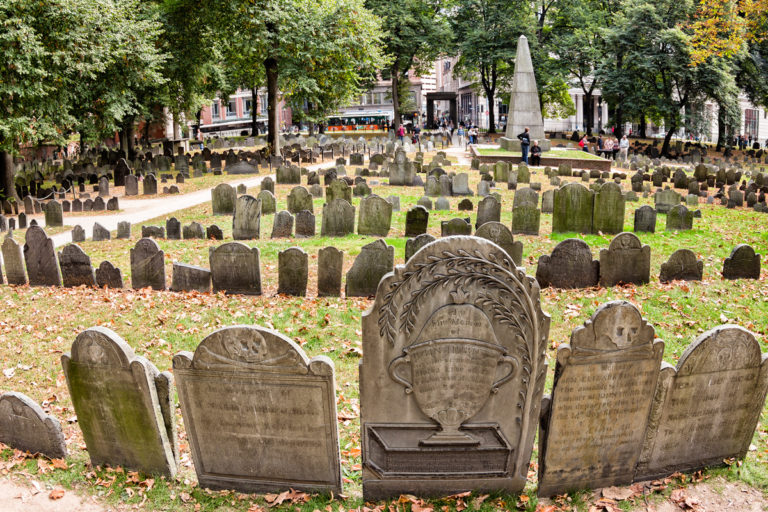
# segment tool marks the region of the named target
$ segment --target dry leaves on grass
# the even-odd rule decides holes
[[[309,494],[291,489],[289,491],[285,491],[279,494],[267,494],[263,496],[269,507],[274,507],[286,503],[294,504],[305,503],[309,500]]]
[[[694,498],[687,495],[685,489],[676,489],[672,491],[670,496],[670,500],[682,509],[685,510],[690,510],[696,512],[703,512],[703,511],[698,500]]]

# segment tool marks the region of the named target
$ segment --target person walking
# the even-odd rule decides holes
[[[398,128],[397,133],[399,139],[401,143],[402,144],[404,140],[405,130],[403,124],[400,124]]]
[[[619,156],[622,161],[626,162],[628,155],[629,142],[627,136],[623,134],[623,136],[619,143]]]

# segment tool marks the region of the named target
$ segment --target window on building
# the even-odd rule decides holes
[[[219,119],[220,117],[220,105],[218,101],[211,103],[211,107],[212,119]]]
[[[260,108],[259,113],[263,115],[267,115],[268,111],[268,96],[267,94],[263,94],[259,96],[260,100]]]
[[[227,105],[226,110],[226,117],[229,118],[236,117],[237,115],[236,108],[236,104],[235,100],[230,100]]]
[[[251,114],[252,104],[252,100],[250,99],[244,99],[243,102],[243,115],[246,116],[250,116]]]
[[[755,109],[746,109],[744,114],[745,122],[745,127],[744,134],[749,138],[758,138],[759,120],[759,110]]]

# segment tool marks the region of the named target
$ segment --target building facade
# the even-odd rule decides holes
[[[252,124],[252,109],[256,109],[257,117],[260,133],[266,132],[267,120],[267,94],[266,89],[259,89],[254,99],[251,90],[239,89],[225,101],[218,96],[208,105],[201,108],[200,123],[200,128],[206,137],[213,136],[227,137],[241,135],[245,132],[250,135]],[[286,106],[284,101],[280,101],[278,106],[279,112],[278,119],[281,131],[292,126],[292,113],[290,107]]]

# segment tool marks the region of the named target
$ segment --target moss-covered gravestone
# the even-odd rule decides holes
[[[338,237],[342,237],[354,232],[355,207],[344,199],[337,198],[323,204],[321,231],[321,236]]]
[[[235,203],[237,196],[235,189],[227,183],[221,183],[211,190],[213,215],[231,215],[234,213]]]
[[[543,255],[539,257],[536,273],[536,279],[542,288],[551,286],[557,288],[584,288],[598,285],[600,261],[593,260],[590,248],[583,240],[571,238],[558,243],[551,255]]]
[[[358,224],[358,234],[384,237],[388,235],[391,226],[392,210],[392,204],[386,200],[376,195],[371,195],[361,200],[360,205]]]
[[[594,205],[594,193],[579,183],[568,183],[555,191],[553,202],[553,221],[552,229],[554,233],[565,232],[572,232],[588,234],[593,232],[592,224]]]
[[[103,326],[84,330],[74,341],[71,352],[62,356],[62,364],[77,417],[93,465],[121,466],[127,469],[172,477],[176,474],[178,456],[175,421],[172,403],[172,375],[167,372],[159,372],[153,364],[141,356],[136,356],[130,346],[117,334]]]
[[[306,210],[313,212],[313,200],[312,196],[306,188],[302,186],[298,186],[293,188],[287,197],[287,209],[290,213],[295,214],[301,211]]]
[[[260,238],[261,201],[249,195],[243,195],[236,199],[233,220],[233,237],[235,240],[256,239]]]
[[[684,205],[677,205],[672,207],[671,207],[667,213],[666,226],[666,231],[674,231],[691,230],[693,223],[693,213],[688,210]]]
[[[375,295],[379,282],[384,275],[391,271],[394,265],[394,247],[387,244],[381,239],[362,247],[360,252],[346,276],[346,297],[360,296],[365,297]]]
[[[659,279],[662,283],[669,282],[675,280],[698,281],[702,280],[703,272],[703,261],[698,259],[694,253],[688,249],[677,249],[669,258],[666,262],[661,264]]]
[[[0,396],[0,442],[7,445],[11,448],[34,454],[39,453],[51,459],[63,458],[67,456],[66,446],[59,421],[54,417],[45,413],[39,405],[24,394],[13,392],[8,392]]]
[[[729,257],[725,259],[722,274],[725,279],[760,279],[760,255],[755,253],[754,249],[750,246],[746,244],[741,244],[733,249]]]
[[[515,191],[512,214],[512,234],[539,235],[540,219],[541,213],[538,208],[539,196],[537,192],[530,188],[526,187]]]
[[[600,286],[609,287],[622,283],[639,285],[648,283],[650,278],[650,264],[651,250],[649,245],[642,245],[638,237],[634,233],[624,232],[613,238],[607,249],[601,249],[599,254],[600,262]]]
[[[476,230],[475,236],[488,240],[500,246],[512,259],[516,265],[520,265],[522,261],[523,244],[519,241],[515,241],[513,235],[507,227],[499,222],[486,222]]]
[[[605,234],[617,234],[623,231],[625,211],[625,198],[619,185],[613,182],[608,182],[603,184],[595,195],[594,202],[592,228],[594,232],[601,232]]]

